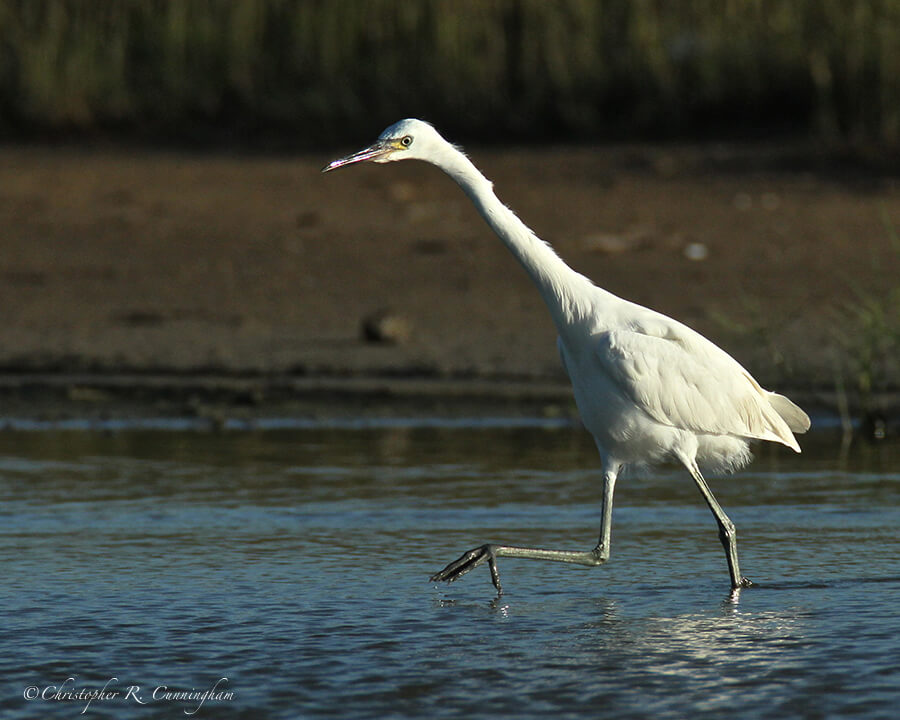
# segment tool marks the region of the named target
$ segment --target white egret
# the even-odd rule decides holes
[[[804,433],[811,424],[806,413],[786,397],[763,389],[741,365],[719,347],[678,321],[609,293],[569,267],[550,246],[538,238],[493,192],[493,187],[461,150],[445,140],[429,123],[409,118],[389,126],[371,146],[326,165],[323,172],[366,160],[381,163],[414,158],[436,165],[455,181],[534,281],[558,329],[558,350],[573,387],[574,395],[583,423],[593,437],[602,460],[602,505],[599,543],[590,551],[570,551],[488,544],[470,550],[431,577],[432,581],[453,581],[487,561],[497,593],[502,593],[496,560],[500,557],[518,557],[597,566],[609,560],[613,495],[617,477],[625,465],[678,461],[688,470],[715,517],[734,589],[751,585],[739,569],[735,527],[712,494],[698,466],[717,472],[736,470],[750,461],[749,440],[769,440],[801,452],[793,433]]]

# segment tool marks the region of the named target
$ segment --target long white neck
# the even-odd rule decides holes
[[[568,266],[549,245],[536,236],[515,214],[495,196],[492,184],[463,153],[448,144],[448,150],[434,163],[457,182],[495,233],[500,237],[536,284],[561,334],[573,324],[588,320],[593,308],[590,299],[594,297],[597,289],[588,279]]]

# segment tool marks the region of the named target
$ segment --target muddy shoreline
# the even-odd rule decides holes
[[[530,282],[454,185],[433,168],[414,163],[349,169],[322,177],[321,164],[349,148],[326,148],[320,155],[280,157],[33,146],[0,148],[0,218],[4,261],[0,270],[0,369],[4,414],[203,412],[332,412],[385,412],[470,404],[533,413],[574,411],[556,353],[554,328]],[[673,316],[718,342],[769,387],[835,412],[842,396],[853,412],[895,412],[900,378],[897,355],[878,333],[878,312],[891,331],[900,269],[900,182],[897,177],[797,146],[695,145],[468,150],[504,199],[573,266],[610,291]],[[400,333],[380,339],[363,329],[373,317],[388,317]]]
[[[363,424],[387,420],[425,421],[482,418],[528,419],[553,425],[580,423],[569,385],[563,382],[477,378],[341,377],[239,376],[167,374],[30,374],[0,374],[0,429],[42,428],[47,429],[86,428],[127,427],[145,420],[185,420],[192,429],[254,428],[267,426],[271,421],[292,419],[309,425],[339,423],[352,419]],[[900,429],[900,392],[877,397],[878,413],[828,389],[791,393],[813,418],[813,431],[837,431],[846,426],[869,436],[875,432],[872,422],[880,423],[880,431],[894,436]]]

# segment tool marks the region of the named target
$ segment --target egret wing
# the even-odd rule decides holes
[[[730,435],[780,442],[800,452],[795,437],[766,397],[768,393],[729,355],[701,336],[685,328],[652,328],[657,335],[635,330],[613,330],[596,335],[596,354],[605,372],[626,392],[633,402],[657,422],[701,434]]]

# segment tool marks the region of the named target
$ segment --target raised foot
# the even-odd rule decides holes
[[[755,585],[752,581],[745,577],[741,577],[739,582],[733,589],[747,588]]]
[[[492,545],[486,544],[463,553],[457,560],[450,563],[443,569],[429,578],[433,582],[453,582],[485,562],[489,565],[492,582],[497,591],[498,595],[503,594],[496,562],[494,550]]]

